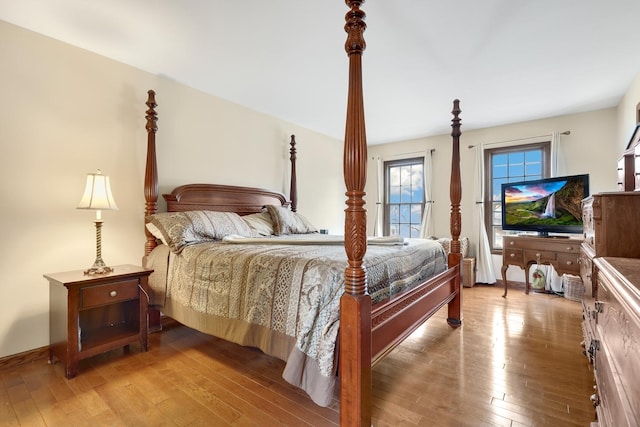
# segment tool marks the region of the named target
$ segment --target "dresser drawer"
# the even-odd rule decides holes
[[[592,279],[593,273],[593,264],[592,260],[595,255],[592,249],[592,247],[584,243],[581,249],[579,261],[580,265],[580,275],[582,279],[585,286],[585,292],[584,296],[594,298],[597,296],[595,284],[598,282]]]
[[[81,299],[80,308],[84,309],[117,302],[139,298],[138,279],[88,287],[81,289]]]

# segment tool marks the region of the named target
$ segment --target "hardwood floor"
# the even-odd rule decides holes
[[[375,426],[586,426],[594,419],[594,410],[589,400],[593,385],[591,367],[581,352],[581,304],[560,297],[542,294],[525,295],[521,289],[511,289],[507,299],[502,298],[500,285],[463,288],[463,327],[452,330],[446,323],[446,307],[374,368],[372,413]],[[304,394],[280,378],[284,363],[250,348],[243,348],[175,324],[151,336],[150,352],[142,353],[134,345],[130,352],[116,350],[80,362],[80,375],[71,380],[65,380],[61,363],[51,366],[43,359],[0,371],[0,424],[4,426],[213,426],[338,425],[338,400],[329,409],[316,406]]]

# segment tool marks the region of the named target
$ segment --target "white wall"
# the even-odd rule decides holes
[[[297,134],[299,210],[318,226],[339,233],[343,228],[344,192],[341,142],[192,89],[162,77],[156,76],[0,21],[0,147],[0,193],[2,200],[0,225],[3,247],[0,264],[0,357],[48,345],[48,285],[42,274],[91,267],[95,258],[95,231],[92,212],[75,210],[83,189],[86,173],[100,169],[111,177],[112,188],[119,210],[102,212],[104,218],[102,255],[107,264],[140,263],[144,250],[143,214],[144,208],[143,182],[147,134],[145,130],[146,90],[156,89],[158,105],[158,162],[161,193],[186,182],[211,182],[254,186],[288,192],[288,184],[282,185],[289,166],[289,134]]]

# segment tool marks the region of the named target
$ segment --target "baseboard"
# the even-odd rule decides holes
[[[7,356],[0,358],[0,370],[10,369],[20,365],[42,359],[47,359],[49,355],[49,346],[46,346]],[[177,325],[178,323],[173,319],[165,316],[161,316],[160,321],[161,327],[156,331],[160,331],[164,328],[169,328]]]
[[[0,359],[0,370],[10,369],[23,364],[32,362],[37,360],[44,359],[48,358],[49,352],[49,346],[39,348],[16,354],[7,356]]]

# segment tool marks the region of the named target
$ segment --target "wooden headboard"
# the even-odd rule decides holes
[[[261,212],[266,205],[279,205],[288,206],[289,204],[283,194],[258,188],[211,184],[188,184],[176,188],[169,194],[162,195],[167,203],[167,210],[170,212],[196,210],[211,210],[233,212],[243,215]]]

